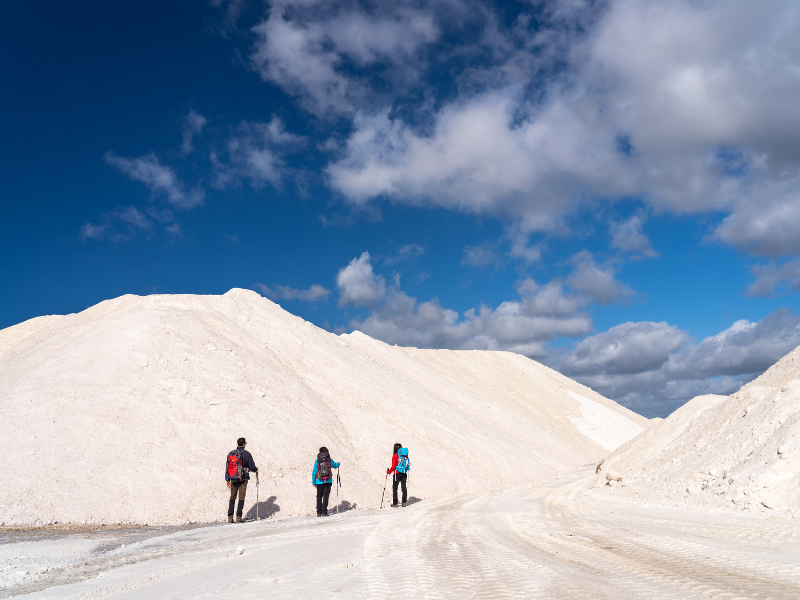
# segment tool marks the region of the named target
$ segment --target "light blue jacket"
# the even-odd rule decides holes
[[[317,485],[331,482],[332,478],[321,479],[317,478],[317,474],[318,464],[315,459],[312,474],[312,484]],[[331,469],[340,467],[340,463],[336,462],[331,459]]]

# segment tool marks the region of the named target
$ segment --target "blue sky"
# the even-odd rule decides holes
[[[16,3],[2,7],[0,194],[0,328],[43,314],[72,313],[119,294],[181,293],[220,294],[235,286],[254,289],[315,324],[337,332],[358,330],[399,345],[512,350],[541,361],[648,416],[663,416],[698,393],[731,393],[800,343],[800,7],[794,2],[575,0],[497,3],[474,0],[413,1],[409,3],[224,0],[175,2]]]

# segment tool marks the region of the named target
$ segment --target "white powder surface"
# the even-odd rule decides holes
[[[34,318],[6,329],[0,330],[0,356],[2,354],[18,343],[42,329],[62,319],[63,315],[48,315]]]
[[[358,332],[340,336],[322,330],[251,291],[235,289],[222,296],[165,295],[120,297],[19,333],[0,331],[0,339],[16,339],[0,356],[0,452],[5,466],[0,472],[0,525],[82,524],[175,524],[224,520],[228,504],[223,472],[225,456],[244,435],[260,471],[259,516],[309,514],[315,510],[311,471],[319,447],[325,445],[342,465],[339,498],[345,508],[378,506],[395,441],[411,449],[410,497],[430,498],[547,480],[603,458],[616,440],[621,442],[650,426],[647,420],[548,368],[522,356],[505,352],[426,350],[390,346]],[[244,509],[255,516],[256,486],[251,480]]]
[[[792,514],[800,503],[800,347],[779,361],[761,376],[731,396],[698,396],[642,434],[618,448],[605,462],[595,484],[599,490],[636,501],[674,507],[713,510]],[[620,485],[606,485],[609,470],[623,477]]]
[[[571,416],[570,419],[581,433],[608,451],[613,451],[622,444],[636,436],[642,432],[641,426],[614,409],[572,391],[567,391],[568,395],[579,402],[580,416]]]

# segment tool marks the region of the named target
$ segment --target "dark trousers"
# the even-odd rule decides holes
[[[241,480],[243,481],[231,482],[230,489],[231,493],[229,503],[228,516],[233,516],[235,503],[238,495],[238,500],[239,500],[236,514],[241,517],[243,513],[243,509],[247,485],[247,480]]]
[[[320,484],[315,484],[317,489],[317,514],[327,514],[328,510],[329,495],[332,487],[332,482]]]
[[[407,502],[407,473],[401,473],[395,472],[393,480],[393,504],[398,504],[398,485],[401,485],[402,489],[402,502],[405,503]]]

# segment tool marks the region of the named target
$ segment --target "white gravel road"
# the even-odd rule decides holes
[[[299,517],[231,525],[220,525],[173,532],[112,533],[39,539],[16,534],[0,547],[0,597],[22,594],[32,598],[237,598],[322,598],[587,599],[800,598],[800,521],[790,518],[700,513],[626,504],[617,499],[599,497],[588,490],[592,474],[584,474],[527,488],[417,502],[404,509],[358,510],[323,519]]]

